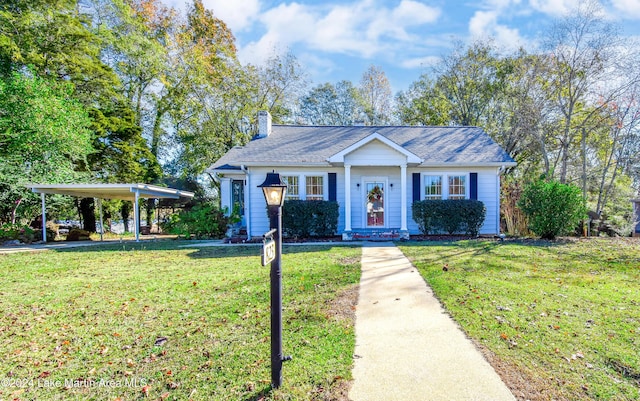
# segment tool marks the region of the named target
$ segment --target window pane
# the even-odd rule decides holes
[[[449,199],[465,199],[466,191],[466,178],[465,174],[460,176],[449,176]]]
[[[232,207],[234,212],[238,210],[241,216],[244,216],[244,180],[232,180]]]
[[[442,199],[442,176],[425,176],[425,199]]]
[[[299,199],[299,181],[298,176],[283,176],[281,180],[287,184],[286,200],[295,200]]]
[[[323,180],[323,176],[306,176],[306,200],[323,200],[324,196],[323,191],[324,191]]]
[[[384,183],[378,182],[366,182],[367,196],[367,227],[384,227],[385,223],[384,214]]]

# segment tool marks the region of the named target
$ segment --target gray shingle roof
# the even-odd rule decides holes
[[[310,126],[272,125],[272,134],[264,138],[255,138],[245,146],[233,148],[209,168],[213,170],[243,165],[328,165],[327,159],[357,142],[377,133],[424,160],[422,165],[478,165],[515,164],[513,159],[479,127],[458,127],[358,126]]]

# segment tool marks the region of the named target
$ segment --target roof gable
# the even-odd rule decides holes
[[[418,164],[422,162],[422,159],[389,139],[376,132],[356,142],[328,158],[327,161],[331,163],[344,163],[346,156],[355,151],[374,141],[379,141],[386,146],[405,156],[407,159],[407,163],[414,164]]]

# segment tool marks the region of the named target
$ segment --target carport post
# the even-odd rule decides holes
[[[45,244],[47,242],[46,231],[46,213],[45,198],[45,194],[43,191],[41,194],[42,214],[42,240]]]
[[[139,191],[137,188],[135,192],[134,203],[134,224],[135,236],[136,242],[139,242],[140,220],[139,199]]]
[[[101,230],[100,235],[100,240],[103,241],[103,234],[104,230],[103,219],[103,215],[102,200],[101,198],[97,198],[98,206],[99,204],[100,223]]]

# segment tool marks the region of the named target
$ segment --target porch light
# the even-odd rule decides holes
[[[281,207],[284,201],[287,185],[282,182],[280,178],[279,174],[274,172],[268,173],[264,182],[257,187],[262,188],[266,202],[268,206],[277,206]]]

